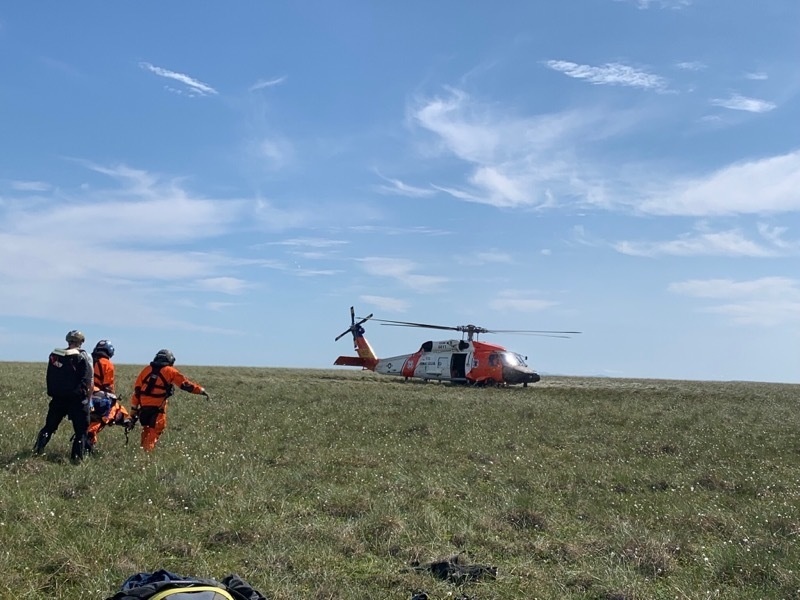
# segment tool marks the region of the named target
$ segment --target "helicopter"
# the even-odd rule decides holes
[[[401,321],[374,319],[372,314],[356,319],[354,307],[350,307],[351,325],[333,340],[337,341],[349,333],[353,336],[354,348],[358,356],[338,356],[333,365],[360,367],[380,374],[403,377],[406,381],[412,378],[478,386],[507,386],[521,384],[525,387],[541,380],[540,375],[526,364],[526,358],[499,345],[478,340],[479,334],[514,333],[536,335],[548,337],[568,337],[581,332],[567,331],[514,330],[493,330],[474,325],[447,326]],[[462,332],[461,340],[425,341],[416,352],[385,358],[378,358],[366,338],[363,324],[369,320],[388,326],[413,327]]]

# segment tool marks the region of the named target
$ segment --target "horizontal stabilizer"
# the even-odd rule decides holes
[[[352,356],[339,356],[334,363],[334,365],[349,366],[366,367],[365,361],[362,357]]]

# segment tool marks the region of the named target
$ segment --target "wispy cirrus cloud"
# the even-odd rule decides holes
[[[623,241],[612,244],[616,251],[626,255],[647,257],[668,256],[719,256],[764,258],[789,255],[800,251],[800,242],[788,242],[781,236],[787,229],[771,227],[761,224],[759,228],[759,239],[753,239],[738,229],[723,231],[687,233],[674,240],[664,241]]]
[[[775,276],[741,281],[722,278],[718,279],[688,280],[670,284],[668,290],[673,293],[708,300],[722,302],[703,308],[703,312],[718,314],[729,317],[733,322],[746,325],[775,326],[800,322],[800,281],[792,278]]]
[[[425,188],[409,185],[397,179],[386,177],[376,170],[377,175],[387,183],[373,186],[374,190],[382,194],[397,195],[415,198],[429,197],[435,195],[436,191],[430,187]]]
[[[181,311],[180,302],[185,289],[239,295],[251,287],[245,275],[249,266],[259,266],[267,261],[234,256],[221,245],[217,246],[215,238],[246,230],[260,229],[258,201],[235,198],[203,198],[184,188],[180,179],[168,179],[153,173],[121,165],[109,166],[74,160],[92,174],[100,174],[73,190],[53,185],[51,191],[38,192],[36,203],[26,193],[4,197],[0,213],[0,315],[50,319],[55,314],[68,314],[89,324],[129,326],[131,322],[146,322],[148,326],[203,331],[210,330],[202,321],[194,322]],[[102,288],[103,303],[89,303],[78,293],[76,303],[63,299],[62,289],[93,289]],[[85,230],[87,222],[93,224],[89,235],[74,234]],[[282,211],[273,208],[274,221],[280,218]]]
[[[719,215],[780,213],[800,210],[800,196],[797,192],[800,187],[800,150],[786,154],[751,160],[733,164],[699,177],[680,179],[670,183],[660,192],[645,194],[643,200],[635,201],[635,208],[640,212],[656,215],[706,216]]]
[[[448,88],[446,94],[421,100],[410,112],[411,122],[432,135],[434,143],[426,147],[426,161],[437,154],[461,160],[462,173],[449,181],[434,181],[432,187],[458,200],[510,209],[524,208],[551,209],[568,203],[607,210],[633,209],[637,212],[652,215],[704,216],[790,212],[800,210],[800,150],[781,155],[747,159],[696,175],[656,177],[651,168],[638,167],[635,163],[618,177],[613,176],[592,149],[609,139],[626,134],[641,122],[641,114],[585,110],[527,116],[518,116],[513,108],[478,102],[461,90]],[[630,251],[646,251],[638,247]]]
[[[576,166],[576,154],[584,148],[631,125],[632,120],[626,117],[589,110],[527,116],[517,116],[513,108],[504,109],[492,104],[481,104],[460,89],[446,88],[446,94],[420,100],[409,111],[411,123],[432,134],[435,141],[427,152],[454,156],[463,162],[467,173],[461,182],[432,182],[432,187],[460,200],[505,208],[531,207],[542,208],[554,205],[554,197],[559,191],[570,197],[597,198],[591,165]]]
[[[682,70],[691,71],[700,71],[705,69],[708,67],[705,63],[698,61],[685,61],[676,63],[676,67]]]
[[[268,169],[270,171],[278,171],[285,168],[293,163],[295,156],[295,151],[294,144],[288,139],[279,135],[273,134],[268,137],[264,137],[251,140],[246,143],[246,149],[249,155],[259,167]]]
[[[72,202],[63,202],[20,208],[9,214],[2,230],[22,235],[36,235],[43,231],[52,231],[51,239],[59,239],[57,232],[79,230],[86,222],[95,224],[91,238],[97,242],[134,243],[142,245],[168,246],[186,241],[212,237],[227,231],[234,223],[241,222],[250,210],[247,201],[232,199],[222,201],[195,196],[183,189],[176,180],[163,179],[151,173],[122,165],[110,167],[83,162],[87,168],[113,178],[119,183],[118,187],[95,188],[85,187]],[[154,214],[160,215],[159,219],[147,218]]]
[[[371,275],[393,279],[399,283],[418,292],[431,292],[437,290],[450,279],[445,277],[432,275],[426,275],[417,273],[419,265],[409,259],[401,258],[377,257],[365,257],[367,258],[356,259],[366,273]]]
[[[276,245],[307,248],[318,248],[318,249],[339,247],[350,243],[349,241],[345,240],[325,238],[304,237],[302,238],[292,238],[273,242],[269,242],[269,245]]]
[[[461,264],[475,266],[487,264],[512,264],[514,261],[513,256],[509,253],[493,249],[492,250],[478,251],[468,254],[459,253],[455,260]]]
[[[232,295],[240,294],[251,286],[249,283],[243,279],[234,277],[220,276],[222,277],[213,277],[200,279],[196,281],[196,286],[205,291],[217,292]]]
[[[148,62],[140,62],[138,66],[160,77],[179,82],[187,87],[183,90],[170,88],[171,90],[179,93],[184,92],[191,96],[201,96],[214,95],[218,94],[217,90],[210,86],[188,75],[160,67],[154,65]]]
[[[386,235],[396,236],[401,235],[422,235],[431,236],[452,235],[452,231],[434,228],[422,225],[423,226],[400,227],[381,225],[353,225],[348,228],[348,230],[356,233]]]
[[[306,268],[300,267],[291,272],[297,277],[308,277],[331,276],[336,275],[341,273],[341,270],[331,269],[318,269]]]
[[[410,304],[405,300],[390,297],[373,295],[360,295],[359,300],[367,304],[378,307],[380,310],[388,312],[403,313],[407,311]]]
[[[16,180],[9,183],[12,190],[23,192],[46,192],[52,190],[52,185],[48,183],[39,181],[26,181]]]
[[[255,91],[267,88],[276,86],[281,84],[287,80],[287,76],[281,76],[281,77],[265,80],[259,80],[248,89],[251,91]]]
[[[746,97],[739,94],[733,94],[727,98],[717,98],[710,100],[710,104],[728,109],[756,113],[764,113],[775,109],[777,105],[775,103],[755,98]]]
[[[301,259],[306,260],[324,260],[334,258],[342,247],[350,243],[349,241],[336,239],[324,238],[305,237],[303,238],[294,238],[276,241],[258,245],[259,247],[268,246],[282,246],[287,248],[287,253],[292,256],[294,261]],[[325,270],[325,272],[319,271],[314,274],[332,274],[333,271]]]
[[[496,297],[489,302],[490,308],[500,311],[533,312],[537,312],[554,306],[558,303],[552,301],[539,298],[535,293],[516,290],[503,290],[498,293]]]
[[[656,8],[677,10],[685,8],[692,4],[692,0],[615,0],[629,3],[634,5],[641,10],[645,10],[651,8]]]
[[[620,63],[608,63],[598,66],[587,65],[561,60],[549,60],[544,63],[549,68],[573,78],[580,79],[596,85],[617,85],[652,90],[665,90],[668,82],[663,77]]]

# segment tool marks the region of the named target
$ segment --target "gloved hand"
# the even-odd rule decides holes
[[[210,396],[206,390],[204,388],[201,393],[206,399],[207,400],[211,400]]]
[[[139,416],[135,415],[130,418],[131,419],[125,419],[124,424],[126,431],[130,431],[134,428],[138,421],[138,417]]]

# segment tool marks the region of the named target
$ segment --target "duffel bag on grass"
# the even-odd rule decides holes
[[[128,578],[122,585],[120,591],[105,600],[267,600],[262,594],[253,588],[246,582],[236,575],[229,575],[220,581],[215,580],[181,576],[162,569],[152,573],[138,573]]]

